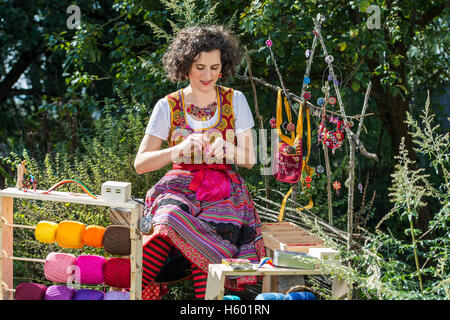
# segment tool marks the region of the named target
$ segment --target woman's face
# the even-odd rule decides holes
[[[220,50],[216,49],[209,52],[202,51],[197,58],[193,63],[190,70],[189,75],[190,84],[192,88],[200,91],[207,92],[214,88],[215,85],[219,78],[221,71],[221,54]]]

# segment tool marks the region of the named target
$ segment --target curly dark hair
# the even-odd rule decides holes
[[[225,81],[235,73],[235,67],[241,62],[241,53],[239,49],[239,43],[236,37],[231,34],[231,32],[220,25],[212,25],[214,26],[198,27],[200,26],[187,27],[179,31],[168,48],[162,59],[168,78],[174,82],[186,80],[186,76],[189,72],[193,63],[199,54],[204,51],[209,52],[217,49],[221,51],[222,76],[222,80]]]

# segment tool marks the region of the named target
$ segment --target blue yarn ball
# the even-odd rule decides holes
[[[233,295],[225,295],[224,297],[223,295],[223,300],[241,300],[241,298],[237,296]]]
[[[261,293],[256,296],[255,300],[284,300],[285,296],[284,294],[280,293]]]
[[[309,77],[304,77],[304,81],[302,81],[306,84],[309,84],[311,81]]]
[[[293,292],[286,295],[285,300],[316,300],[315,296],[310,292]]]

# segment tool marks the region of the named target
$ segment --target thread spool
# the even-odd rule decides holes
[[[79,283],[84,284],[96,285],[104,283],[103,268],[106,260],[104,257],[96,255],[82,255],[77,257],[76,262],[75,275],[75,279],[79,281]]]
[[[77,290],[63,285],[52,285],[50,286],[49,286],[45,294],[45,300],[72,300]]]
[[[82,238],[85,245],[93,247],[102,247],[103,245],[103,239],[105,231],[106,228],[101,226],[94,225],[91,225],[87,226]]]
[[[130,230],[129,226],[111,225],[106,228],[103,240],[103,244],[105,251],[111,254],[119,255],[124,256],[130,255],[131,251],[131,247]]]
[[[46,221],[41,221],[36,225],[35,234],[35,239],[38,241],[45,243],[53,243],[56,241],[56,237],[58,226],[58,224],[54,222]]]
[[[280,293],[261,293],[256,296],[255,300],[284,300],[285,296],[284,294]]]
[[[104,266],[103,271],[104,280],[105,284],[112,287],[121,288],[129,288],[131,280],[130,278],[131,268],[130,260],[126,258],[109,258],[106,262]]]
[[[105,295],[104,292],[98,290],[92,289],[78,289],[73,298],[73,300],[103,300]]]
[[[292,292],[287,294],[286,293],[285,300],[316,300],[316,297],[310,292]]]
[[[241,300],[241,298],[235,295],[225,295],[224,297],[223,295],[223,300]]]
[[[15,301],[16,300],[44,300],[46,291],[47,291],[47,287],[45,285],[33,283],[20,283],[16,288],[14,296]]]
[[[83,239],[83,235],[86,229],[85,225],[79,222],[73,221],[61,221],[58,225],[56,236],[56,241],[58,245],[65,248],[78,249],[83,247],[84,243]]]
[[[129,292],[111,291],[109,291],[105,293],[104,300],[130,300],[130,296]]]
[[[68,278],[72,276],[74,272],[75,268],[74,267],[77,259],[75,255],[71,254],[56,252],[52,252],[47,255],[44,264],[44,275],[46,279],[53,282],[62,283],[67,283]]]

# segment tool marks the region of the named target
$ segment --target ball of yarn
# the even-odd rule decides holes
[[[130,300],[130,293],[128,292],[110,291],[109,291],[105,293],[104,300]]]
[[[103,239],[105,231],[106,228],[101,226],[94,225],[91,225],[87,226],[85,231],[83,235],[83,240],[85,245],[93,247],[102,247],[103,245]]]
[[[57,252],[52,252],[47,255],[45,260],[44,267],[44,275],[46,279],[53,282],[62,283],[67,283],[68,278],[72,276],[75,270],[76,256],[72,254],[63,253]]]
[[[84,243],[83,238],[83,234],[86,228],[84,224],[74,221],[61,221],[58,225],[56,236],[56,241],[59,246],[66,248],[78,249],[83,247]]]
[[[77,290],[63,285],[51,285],[53,286],[49,286],[45,294],[45,300],[72,300]]]
[[[95,255],[82,255],[77,257],[76,261],[75,276],[76,281],[82,284],[86,284],[95,285],[104,283],[103,268],[106,260],[104,257]]]
[[[256,296],[255,300],[284,300],[285,296],[284,294],[280,293],[261,293]]]
[[[98,290],[92,289],[79,289],[75,294],[73,300],[103,300],[105,295],[104,292]]]
[[[131,251],[131,247],[130,230],[129,226],[111,225],[106,228],[104,235],[103,244],[105,251],[111,254],[126,256],[126,255],[130,255]]]
[[[237,296],[233,295],[225,295],[224,297],[223,295],[223,300],[241,300],[241,298]]]
[[[35,234],[35,239],[38,241],[45,243],[53,243],[56,241],[56,237],[58,225],[57,223],[48,221],[41,221],[36,225]]]
[[[21,283],[19,284],[18,284],[15,291],[14,298],[16,300],[44,300],[46,291],[47,291],[47,287],[45,285],[33,283]]]
[[[316,300],[315,295],[310,292],[292,292],[288,294],[287,294],[285,298],[285,300]]]
[[[129,258],[109,258],[106,262],[104,266],[103,272],[104,276],[104,281],[106,285],[119,288],[130,288],[130,280],[131,266]]]

